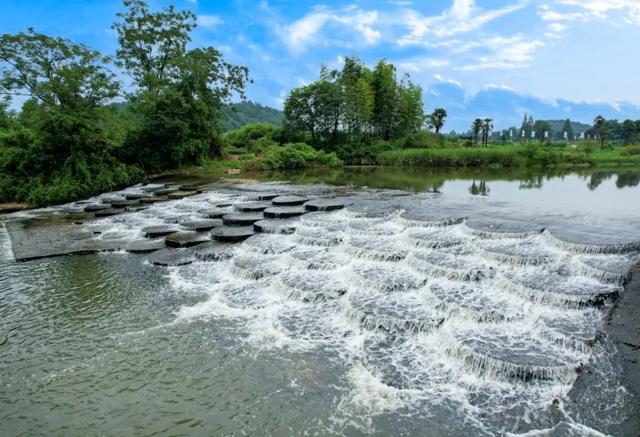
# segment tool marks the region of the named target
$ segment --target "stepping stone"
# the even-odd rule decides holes
[[[137,203],[136,201],[124,200],[116,200],[111,202],[111,206],[112,208],[123,209],[130,206],[136,205]]]
[[[302,244],[310,246],[315,246],[330,247],[342,244],[344,240],[342,233],[331,231],[327,231],[326,229],[318,228],[312,228],[298,227],[298,228],[295,234],[296,240]]]
[[[143,211],[148,209],[148,206],[134,206],[130,207],[126,207],[125,210],[127,212],[138,212]]]
[[[285,219],[281,220],[277,219],[265,219],[254,223],[254,229],[258,232],[266,233],[283,234],[291,234],[295,232],[296,228],[296,221],[291,219]]]
[[[295,272],[291,271],[283,274],[280,278],[283,287],[277,289],[285,292],[287,298],[307,302],[323,302],[329,300],[336,299],[346,294],[348,290],[344,284],[339,281],[333,273],[318,271],[311,271]]]
[[[89,213],[103,210],[111,208],[108,206],[110,205],[100,204],[92,204],[85,207],[84,206],[84,211]]]
[[[146,253],[156,251],[160,249],[164,249],[166,247],[164,241],[160,239],[161,240],[137,240],[130,243],[125,247],[126,251],[134,253]]]
[[[282,266],[275,263],[273,259],[263,256],[244,255],[234,257],[232,263],[232,271],[238,276],[244,279],[248,279],[257,280],[265,277],[277,275],[282,270]]]
[[[123,200],[123,198],[121,197],[115,197],[111,196],[113,197],[107,197],[101,198],[101,202],[104,204],[110,205],[113,201],[119,200]]]
[[[193,263],[196,259],[193,253],[190,249],[183,248],[179,249],[171,249],[165,248],[151,253],[147,258],[150,263],[161,266],[181,266]]]
[[[271,207],[264,210],[264,216],[267,218],[289,218],[293,217],[300,216],[306,213],[305,208],[300,206],[295,206],[293,207]]]
[[[164,196],[181,191],[179,187],[170,187],[168,188],[163,188],[153,191],[157,196]]]
[[[255,198],[256,200],[263,201],[267,201],[272,200],[276,198],[281,195],[278,193],[269,192],[265,193],[261,193],[251,197]]]
[[[290,253],[290,255],[293,259],[302,264],[305,269],[312,270],[332,270],[338,268],[338,263],[336,259],[336,256],[326,250],[303,250],[298,249]]]
[[[142,189],[143,190],[147,192],[153,192],[166,188],[165,185],[166,184],[156,184],[150,183],[143,186]]]
[[[349,244],[349,249],[352,254],[361,258],[364,258],[376,261],[399,261],[403,259],[407,256],[407,251],[393,240],[388,238],[377,238],[373,239],[363,238],[352,238]]]
[[[418,293],[355,293],[348,296],[351,306],[346,315],[366,329],[373,330],[382,330],[388,332],[398,331],[405,332],[426,332],[438,328],[445,318],[436,311],[426,306],[424,302]]]
[[[244,212],[259,212],[263,211],[271,206],[271,204],[267,202],[247,202],[243,203],[239,203],[234,206],[237,211]]]
[[[168,199],[173,200],[180,199],[198,194],[198,192],[196,191],[176,191],[168,194]]]
[[[416,252],[408,261],[411,266],[422,273],[434,278],[440,278],[444,277],[451,280],[470,281],[476,281],[486,278],[495,276],[495,269],[487,265],[473,252],[463,245],[459,245],[444,249],[438,250],[432,250]]]
[[[143,197],[137,200],[142,204],[150,204],[168,200],[168,198],[166,197],[160,196],[162,197]]]
[[[550,262],[557,256],[555,252],[549,248],[549,245],[544,242],[541,238],[534,236],[514,242],[510,240],[491,242],[487,244],[483,247],[484,253],[487,257],[502,263],[517,266],[521,266],[530,265],[535,266]]]
[[[178,233],[171,234],[165,237],[165,243],[167,246],[179,248],[186,247],[190,247],[205,243],[210,241],[210,237],[206,234],[202,234],[195,232],[176,232]]]
[[[540,380],[569,382],[574,380],[576,374],[582,368],[582,364],[574,352],[555,347],[547,341],[543,342],[536,338],[531,332],[523,331],[526,327],[494,325],[496,326],[483,326],[482,330],[474,329],[462,330],[454,334],[454,338],[458,343],[451,348],[450,353],[462,360],[473,371],[488,379],[514,379],[524,381]]]
[[[520,319],[525,315],[517,308],[513,307],[506,296],[498,291],[484,289],[475,283],[446,282],[442,284],[436,283],[430,285],[429,290],[436,300],[437,307],[447,314],[481,323],[488,322],[493,323]]]
[[[282,237],[282,236],[273,234],[258,234],[251,237],[244,242],[244,245],[251,247],[251,252],[255,252],[263,254],[281,254],[292,250],[297,246],[288,239]]]
[[[213,205],[217,208],[225,208],[232,207],[233,205],[232,203],[228,203],[224,202],[222,203],[216,203]]]
[[[308,198],[299,196],[291,195],[286,196],[280,196],[273,198],[272,203],[276,206],[295,206],[302,205],[309,200]]]
[[[305,209],[308,211],[331,211],[343,209],[345,207],[345,203],[335,199],[320,198],[311,200],[304,204]]]
[[[178,232],[178,228],[173,226],[161,225],[157,226],[149,226],[142,229],[142,231],[145,235],[145,237],[150,238],[156,238],[166,236]]]
[[[233,244],[216,241],[213,241],[196,246],[193,250],[196,258],[202,261],[223,261],[232,258],[238,250],[238,246]]]
[[[354,268],[354,273],[358,278],[357,285],[364,290],[376,290],[384,292],[402,292],[419,289],[427,283],[426,279],[418,276],[408,270],[400,268],[392,264],[381,264],[379,265],[372,265],[362,266]]]
[[[199,214],[203,215],[208,218],[213,219],[220,219],[224,216],[233,212],[230,209],[226,208],[217,208],[215,209],[206,209],[198,211]]]
[[[219,227],[223,225],[222,220],[218,219],[210,219],[208,220],[198,220],[186,221],[180,222],[180,225],[192,231],[201,232],[208,231],[216,227]]]
[[[459,245],[463,243],[462,239],[454,236],[441,229],[430,229],[428,230],[414,231],[409,233],[408,237],[414,244],[416,248],[432,249],[445,248]]]
[[[124,196],[126,200],[138,200],[142,198],[147,197],[148,195],[144,193],[125,193]]]
[[[256,222],[262,220],[264,217],[262,213],[231,213],[223,216],[222,220],[223,220],[224,225],[235,226],[247,226],[252,225]]]
[[[255,234],[253,226],[234,227],[225,226],[212,229],[211,234],[215,240],[219,241],[228,242],[237,242],[242,241],[250,237]]]
[[[110,209],[101,210],[96,212],[95,215],[97,217],[105,217],[117,215],[123,213],[123,209],[118,209],[108,208]]]

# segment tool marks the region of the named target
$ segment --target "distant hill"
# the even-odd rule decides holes
[[[252,102],[242,102],[226,105],[224,112],[227,120],[223,120],[223,127],[225,131],[236,129],[250,123],[261,122],[272,124],[276,126],[282,126],[284,115],[282,111]]]

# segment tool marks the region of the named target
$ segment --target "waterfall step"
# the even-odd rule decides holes
[[[291,234],[295,232],[296,228],[296,221],[291,219],[265,219],[256,222],[253,224],[254,228],[257,232],[278,234]]]
[[[103,204],[90,204],[83,208],[84,212],[86,212],[91,213],[111,208],[108,206],[110,205]]]
[[[199,192],[195,191],[175,191],[173,192],[172,192],[167,195],[168,199],[172,200],[176,200],[196,195]]]
[[[127,200],[115,200],[111,202],[111,206],[112,208],[121,209],[132,206],[136,205],[139,203],[137,201]]]
[[[241,255],[233,258],[232,263],[232,271],[238,276],[243,279],[250,279],[255,280],[276,275],[282,270],[281,266],[276,264],[273,259],[266,256]]]
[[[307,212],[304,207],[299,206],[291,207],[286,207],[270,207],[264,210],[264,217],[269,218],[290,218],[299,216],[303,215]]]
[[[498,292],[491,289],[485,289],[474,283],[448,282],[450,283],[437,283],[429,285],[429,290],[438,302],[437,307],[449,316],[454,316],[482,323],[487,322],[491,323],[514,320],[523,318],[525,314],[521,311],[519,306],[512,304]]]
[[[108,208],[103,210],[97,211],[95,212],[95,216],[98,217],[107,217],[122,214],[124,211],[121,209]]]
[[[193,248],[193,253],[198,260],[205,261],[222,261],[230,259],[235,255],[238,249],[237,245],[229,243],[225,243],[217,241],[211,241],[197,246]]]
[[[301,263],[305,269],[312,270],[332,270],[338,267],[336,256],[328,251],[328,249],[298,249],[290,252],[290,255],[295,261]]]
[[[322,302],[329,300],[336,299],[347,293],[347,287],[331,273],[320,271],[304,271],[302,272],[291,272],[285,273],[279,278],[281,283],[280,290],[284,292],[287,298],[301,301],[309,303]]]
[[[451,280],[470,281],[495,276],[495,270],[491,267],[486,265],[469,249],[463,246],[454,246],[446,249],[421,251],[415,253],[409,259],[409,264],[418,271],[435,278],[446,278]]]
[[[427,279],[419,276],[407,269],[401,268],[393,264],[385,264],[381,263],[374,265],[364,265],[354,267],[353,271],[357,278],[357,283],[360,288],[364,290],[376,290],[384,292],[401,292],[418,289],[426,284]]]
[[[273,205],[269,202],[246,202],[244,203],[239,203],[234,205],[235,211],[244,212],[261,212]]]
[[[222,218],[224,225],[231,226],[247,226],[252,225],[256,222],[264,219],[264,215],[260,212],[261,213],[255,212],[251,213],[233,213],[225,215]]]
[[[243,245],[247,247],[252,253],[269,254],[281,254],[292,250],[297,246],[288,239],[283,239],[282,236],[275,234],[257,234],[244,241]]]
[[[310,199],[301,196],[289,195],[285,195],[283,196],[279,196],[272,199],[273,206],[295,206],[302,205]]]
[[[255,234],[253,226],[241,226],[237,227],[227,226],[221,226],[223,227],[214,228],[211,232],[211,234],[215,240],[226,242],[237,242],[242,241],[250,237]]]
[[[165,237],[165,243],[167,246],[176,248],[191,247],[210,241],[209,235],[196,232],[176,232],[178,233],[171,234]]]
[[[161,266],[179,266],[191,264],[196,260],[195,257],[190,249],[182,248],[178,249],[168,248],[163,249],[151,253],[147,258],[150,263]]]
[[[342,209],[345,207],[345,203],[336,199],[324,198],[319,198],[308,201],[303,205],[307,211],[333,211]]]
[[[180,226],[192,231],[201,232],[208,231],[212,229],[218,227],[222,227],[223,223],[221,219],[208,219],[206,220],[194,220],[184,221],[180,222]]]
[[[162,249],[166,247],[164,240],[160,239],[155,240],[136,240],[130,243],[125,246],[125,250],[129,252],[136,253],[147,253],[155,251]]]
[[[207,209],[199,210],[198,213],[208,218],[213,219],[220,219],[224,216],[229,214],[233,211],[229,208],[215,208],[213,209]]]
[[[372,239],[361,237],[363,238],[352,238],[349,242],[348,250],[352,255],[376,261],[391,261],[396,262],[405,259],[409,252],[397,244],[396,240],[388,238],[378,238]]]

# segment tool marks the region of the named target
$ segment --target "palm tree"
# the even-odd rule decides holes
[[[472,124],[471,128],[474,134],[474,141],[477,146],[477,144],[478,136],[483,127],[483,122],[480,118],[476,118]]]
[[[487,147],[490,133],[493,128],[492,119],[488,118],[487,118],[483,120],[482,120],[483,142],[483,146]]]
[[[601,144],[601,148],[603,148],[605,137],[604,127],[605,119],[600,115],[598,115],[594,120],[593,124],[593,128],[595,132],[596,138],[598,138],[599,139]]]
[[[445,120],[447,116],[447,111],[443,108],[436,108],[430,116],[430,120],[432,125],[435,129],[435,133],[438,134],[440,130],[443,126]]]

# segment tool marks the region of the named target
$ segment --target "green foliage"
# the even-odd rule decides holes
[[[238,103],[232,103],[224,106],[223,111],[223,131],[229,131],[239,129],[246,125],[257,123],[264,123],[279,127],[283,127],[284,113],[276,109],[265,106],[252,102],[240,102]]]
[[[626,156],[635,156],[640,155],[640,146],[625,146],[621,152],[621,154],[622,154]]]
[[[288,143],[282,146],[274,146],[267,150],[264,156],[262,163],[263,168],[274,169],[295,169],[318,166],[337,166],[341,164],[335,153],[327,153],[323,151],[318,151],[306,144],[302,143]]]
[[[440,130],[444,125],[445,120],[448,114],[446,110],[442,108],[436,108],[432,114],[430,114],[429,119],[430,126],[434,128],[437,135],[440,131]]]

